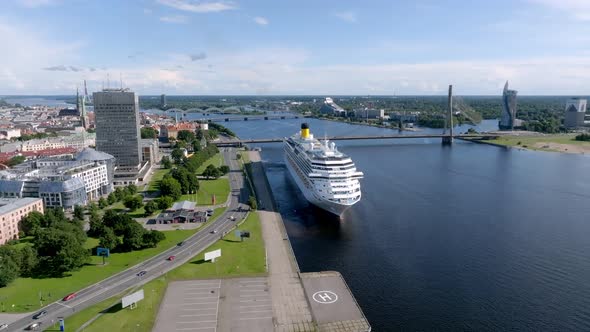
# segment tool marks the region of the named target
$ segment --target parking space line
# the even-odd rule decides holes
[[[239,318],[239,320],[252,320],[267,319],[272,319],[272,317],[256,317],[254,318]]]
[[[212,310],[216,308],[184,308],[180,310],[187,311],[197,311]]]
[[[244,290],[240,290],[240,292],[265,292],[264,290],[256,289],[242,289]]]
[[[241,311],[238,313],[245,314],[255,313],[266,312],[270,312],[273,310],[267,309],[269,310],[265,310],[251,311]]]
[[[212,316],[216,314],[194,314],[188,315],[188,314],[186,315],[179,315],[179,317],[197,317],[208,316]]]
[[[192,305],[209,304],[214,304],[217,302],[192,302],[190,303],[184,303],[182,304],[183,306],[188,305]]]
[[[191,298],[194,300],[198,300],[205,299],[209,300],[211,299],[215,299],[218,297],[214,296],[209,296],[207,297],[203,297]]]
[[[249,308],[260,307],[264,307],[271,306],[271,304],[264,304],[262,305],[243,306],[239,306],[239,308]]]
[[[268,299],[269,300],[260,299],[256,300],[252,299],[250,300],[240,300],[239,302],[243,303],[246,302],[269,302],[272,300]]]
[[[211,320],[209,321],[185,321],[187,322],[182,321],[178,321],[175,323],[180,324],[185,324],[202,323],[217,323],[217,320]]]
[[[263,294],[259,295],[255,294],[245,294],[243,295],[238,295],[241,297],[266,297],[269,295],[267,294]]]
[[[211,329],[215,330],[215,328],[211,327],[194,327],[192,328],[176,328],[176,331],[183,331],[198,330]]]

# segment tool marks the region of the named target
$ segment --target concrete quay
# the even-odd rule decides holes
[[[251,164],[252,181],[259,202],[263,202],[265,210],[259,211],[263,236],[267,252],[269,270],[268,285],[273,306],[274,326],[276,331],[348,331],[352,332],[371,331],[371,328],[361,309],[340,273],[336,272],[301,273],[291,246],[282,218],[275,205],[271,189],[260,158],[260,154],[256,151],[249,151],[249,157]]]

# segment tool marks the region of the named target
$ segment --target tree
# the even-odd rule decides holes
[[[18,277],[19,272],[19,268],[16,262],[11,259],[7,257],[0,257],[0,287],[5,287]]]
[[[161,181],[159,187],[160,185],[160,191],[161,195],[165,196],[169,196],[173,198],[173,200],[175,200],[179,199],[182,194],[182,191],[180,183],[175,179],[170,176],[165,176]]]
[[[172,162],[171,162],[169,157],[167,156],[163,156],[161,160],[161,165],[166,169],[170,169],[172,166]]]
[[[28,236],[35,234],[37,230],[41,228],[44,221],[44,215],[37,211],[33,211],[21,219],[19,223],[19,230],[23,232]]]
[[[202,150],[202,148],[200,140],[196,140],[192,142],[192,147],[194,152],[197,152]]]
[[[174,161],[178,165],[181,161],[184,154],[183,150],[177,147],[171,153],[171,157]]]
[[[169,208],[173,205],[174,201],[175,200],[171,197],[167,196],[163,196],[156,199],[158,205],[158,209],[164,210]]]
[[[121,242],[118,236],[115,235],[114,231],[110,228],[106,227],[108,228],[105,228],[103,234],[100,236],[99,241],[99,246],[103,248],[107,248],[111,250],[115,250],[115,249],[120,243]]]
[[[154,248],[157,247],[157,244],[165,239],[165,237],[164,233],[156,230],[152,230],[150,231],[146,231],[143,235],[143,245],[146,247],[150,247]]]
[[[91,202],[91,203],[87,205],[87,211],[90,213],[94,212],[98,212],[99,208],[96,202]]]
[[[26,160],[26,157],[24,156],[14,156],[5,164],[10,167],[15,166],[22,163]]]
[[[28,277],[32,276],[38,264],[38,258],[36,250],[30,246],[24,246],[19,249],[20,253],[20,262],[18,262],[19,270],[19,275],[22,277]]]
[[[34,246],[37,250],[39,261],[39,269],[42,274],[58,276],[66,272],[80,267],[86,263],[89,256],[89,252],[78,240],[75,235],[56,228],[47,228],[39,231],[37,235],[34,239]]]
[[[124,251],[131,251],[141,249],[143,246],[143,236],[146,231],[138,222],[132,221],[134,222],[127,223],[122,231],[123,240],[121,244],[121,249]]]
[[[141,138],[144,139],[156,139],[158,136],[158,131],[151,127],[143,127],[145,128],[141,128]]]
[[[108,195],[107,200],[108,205],[111,205],[115,203],[116,201],[117,203],[117,198],[115,193],[113,192],[112,192]]]
[[[80,205],[76,205],[74,208],[74,210],[73,214],[74,218],[80,220],[84,220],[84,208],[81,206]]]
[[[203,139],[204,137],[203,131],[200,129],[198,129],[196,133],[196,139],[199,141]]]
[[[87,239],[87,236],[83,228],[82,223],[66,222],[61,221],[53,225],[53,228],[61,230],[69,234],[73,235],[80,245],[84,245]]]
[[[129,195],[135,195],[137,193],[138,189],[136,185],[134,184],[129,184],[129,185],[124,188],[126,189],[124,189],[128,196]]]
[[[105,229],[105,227],[98,213],[91,213],[89,220],[89,228],[88,233],[87,231],[88,236],[95,237],[100,237],[103,233]]]
[[[187,130],[180,130],[177,135],[177,139],[180,141],[190,142],[194,141],[196,137],[194,132]]]
[[[223,165],[218,168],[222,175],[224,175],[228,174],[230,170],[229,166],[225,165]]]
[[[124,201],[124,206],[131,210],[132,211],[134,211],[142,207],[142,197],[140,196],[127,196]]]
[[[101,197],[100,199],[99,197],[98,204],[99,208],[102,209],[106,208],[109,204],[107,200],[103,197]]]
[[[255,210],[257,209],[257,205],[256,198],[254,196],[250,196],[248,200],[248,204],[250,205],[251,209]]]
[[[203,171],[202,175],[206,177],[208,179],[212,177],[212,178],[216,179],[220,177],[221,175],[221,174],[220,170],[216,167],[213,165],[211,164],[207,166],[207,168]]]
[[[151,200],[147,202],[144,207],[145,213],[145,217],[150,216],[159,209],[158,206],[158,202],[155,200]]]
[[[124,199],[127,195],[127,191],[123,188],[121,187],[117,187],[113,193],[116,199],[116,201],[120,201]]]

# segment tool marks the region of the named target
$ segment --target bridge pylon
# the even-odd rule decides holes
[[[447,118],[445,122],[445,132],[448,126],[449,131],[449,135],[447,136],[443,136],[442,139],[442,144],[445,145],[452,145],[453,141],[453,123],[452,102],[452,85],[449,85],[448,96],[448,105]]]

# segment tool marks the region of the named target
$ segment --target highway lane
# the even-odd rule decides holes
[[[45,329],[51,326],[61,317],[65,318],[88,307],[121,293],[126,290],[140,286],[183,264],[212,244],[228,232],[239,222],[247,216],[248,207],[245,203],[249,195],[244,190],[244,180],[243,175],[236,159],[236,150],[232,148],[220,148],[230,169],[229,178],[232,192],[227,210],[213,222],[186,240],[182,246],[175,247],[117,274],[79,291],[74,299],[66,302],[60,300],[52,303],[32,314],[13,323],[8,327],[7,331],[17,331],[25,329],[31,324],[36,322],[41,323],[40,329]],[[43,310],[47,311],[46,315],[37,320],[32,319],[33,315]],[[145,275],[141,277],[136,276],[141,271],[146,271]],[[167,258],[172,255],[176,256],[173,261],[168,261]]]

